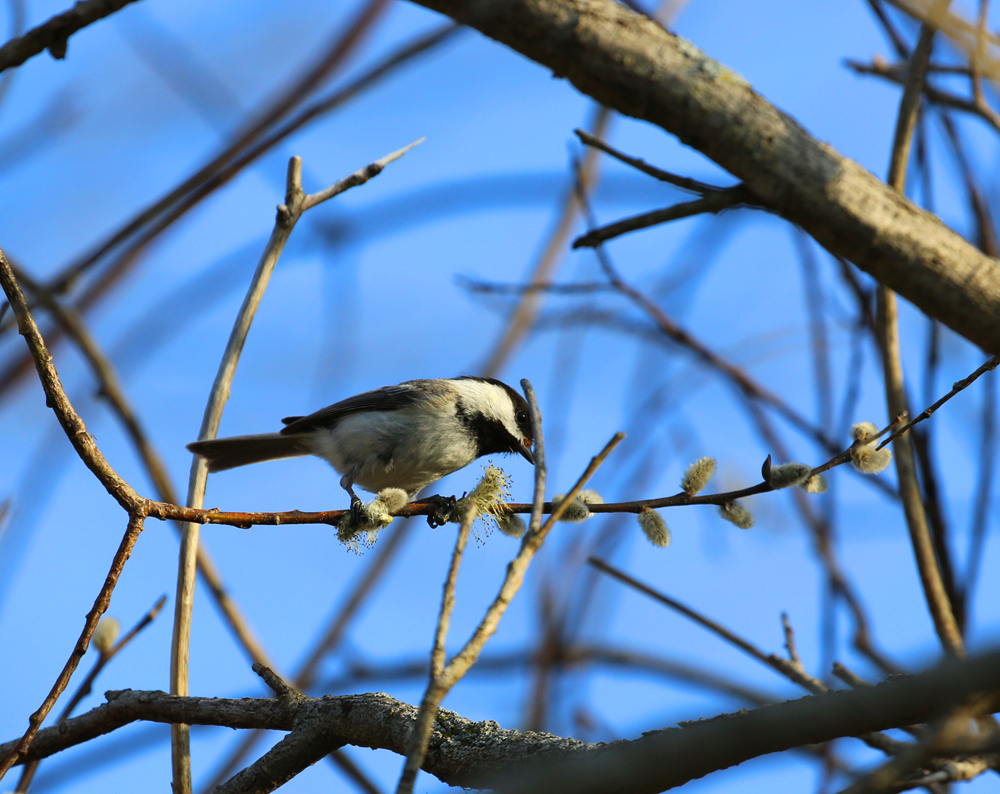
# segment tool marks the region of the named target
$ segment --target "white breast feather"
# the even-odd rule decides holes
[[[471,463],[476,457],[476,447],[455,415],[454,410],[436,414],[433,419],[427,418],[427,407],[415,407],[392,411],[354,414],[341,420],[334,429],[317,431],[310,439],[314,454],[326,460],[342,475],[351,472],[357,486],[374,493],[386,487],[401,488],[413,496],[425,486]],[[352,458],[352,450],[358,453]]]

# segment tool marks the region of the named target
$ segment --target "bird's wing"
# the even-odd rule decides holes
[[[297,417],[288,417],[282,420],[286,425],[280,432],[284,435],[305,433],[320,428],[333,428],[344,417],[354,413],[370,411],[392,411],[408,407],[427,400],[439,390],[427,386],[428,382],[418,381],[409,381],[398,385],[384,387],[350,397],[322,409],[307,416]]]

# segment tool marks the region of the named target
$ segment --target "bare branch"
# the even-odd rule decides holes
[[[760,755],[929,720],[978,693],[988,693],[983,708],[995,709],[1000,701],[1000,651],[995,650],[964,661],[950,660],[923,674],[893,678],[877,686],[828,693],[691,723],[679,728],[649,732],[639,739],[595,746],[546,734],[502,730],[493,722],[476,723],[444,710],[440,712],[424,768],[449,785],[523,792],[640,794],[658,792]],[[288,700],[184,698],[158,692],[125,691],[108,693],[108,703],[58,726],[42,730],[28,758],[46,757],[137,720],[291,731],[298,727],[302,741],[297,763],[346,743],[404,753],[417,709],[382,693]],[[234,786],[231,791],[265,791],[271,789]],[[0,753],[10,752],[16,741],[0,745]]]
[[[741,180],[769,209],[801,227],[833,253],[844,256],[929,314],[993,354],[1000,352],[1000,270],[990,258],[860,166],[814,138],[794,120],[768,102],[735,73],[653,22],[609,0],[514,0],[500,4],[467,3],[462,0],[418,0],[423,4],[477,29],[565,77],[582,92],[624,114],[654,123],[703,153]]]
[[[984,98],[980,97],[970,100],[948,91],[940,89],[925,82],[922,94],[932,103],[978,116],[1000,133],[1000,115],[987,104]],[[901,85],[905,84],[905,71],[898,66],[887,64],[879,59],[869,63],[846,59],[844,63],[856,73],[877,76]]]
[[[949,400],[974,382],[982,375],[989,371],[993,371],[1000,363],[1000,356],[994,356],[967,377],[955,382],[952,387],[951,391],[899,428],[895,430],[878,445],[879,449],[893,441],[915,425],[927,419]]]
[[[6,256],[0,250],[0,283],[11,306],[18,325],[19,333],[24,337],[45,392],[47,405],[52,408],[69,439],[82,460],[119,504],[126,510],[145,510],[145,502],[115,471],[100,452],[82,420],[73,408],[63,388],[49,352],[29,309]]]
[[[947,652],[959,656],[964,654],[963,639],[937,561],[919,485],[912,441],[910,437],[897,437],[894,448],[900,496],[927,604],[941,643]],[[911,59],[907,82],[900,104],[889,168],[888,183],[902,194],[904,189],[912,134],[916,121],[925,72],[938,22],[947,10],[951,0],[935,0],[928,21],[922,25],[920,37]],[[890,418],[904,416],[907,409],[900,345],[896,294],[889,285],[881,284],[877,291],[878,302],[877,327],[882,353],[887,407]]]
[[[387,164],[399,158],[421,140],[372,163],[317,194],[305,195],[301,185],[301,160],[297,156],[290,159],[287,170],[285,203],[278,207],[274,229],[261,257],[235,322],[206,405],[198,440],[215,439],[243,347],[274,268],[298,220],[305,211],[349,189],[363,184],[379,174]],[[197,555],[200,524],[188,521],[182,528],[173,637],[171,648],[171,693],[188,695],[188,657],[197,565]],[[189,794],[191,787],[189,730],[186,725],[172,725],[173,782],[175,794]],[[186,505],[195,508],[203,507],[208,474],[208,463],[202,456],[195,456],[192,462]]]
[[[57,720],[57,724],[64,723],[83,699],[91,693],[94,681],[107,664],[125,648],[154,620],[166,603],[167,595],[162,595],[132,629],[123,636],[109,649],[100,649],[97,660],[74,694],[67,703]],[[16,792],[27,792],[40,762],[35,760],[25,764],[21,776],[15,789]]]
[[[89,646],[90,640],[101,617],[107,609],[114,589],[143,527],[143,515],[130,513],[126,531],[112,562],[109,572],[92,608],[86,617],[84,628],[66,664],[40,707],[29,719],[29,728],[21,739],[5,752],[0,749],[0,756],[5,759],[0,767],[0,779],[14,763],[24,758],[40,726],[67,686],[72,675]]]
[[[482,370],[483,375],[493,376],[497,375],[537,320],[543,296],[532,290],[524,293],[510,317],[505,329],[487,358]],[[533,285],[544,283],[553,277],[565,253],[565,247],[581,208],[572,182],[562,198],[559,218],[549,234],[543,250],[532,268],[529,283]],[[599,159],[596,150],[587,151],[578,179],[590,190],[600,178]],[[592,125],[598,135],[604,134],[610,124],[613,113],[605,107],[597,107]]]
[[[75,4],[71,9],[53,17],[41,25],[29,31],[21,37],[12,39],[0,48],[0,72],[12,67],[16,67],[47,49],[54,59],[65,59],[69,37],[81,29],[121,9],[135,0],[84,0]]]
[[[631,232],[661,224],[706,213],[716,214],[732,208],[752,205],[751,194],[742,185],[720,192],[711,192],[696,200],[677,204],[621,220],[593,230],[573,241],[573,248],[594,247],[604,242]]]
[[[38,729],[68,684],[70,678],[87,649],[91,637],[101,616],[105,611],[122,570],[143,527],[148,501],[140,497],[114,470],[103,456],[67,397],[45,344],[5,255],[0,250],[0,283],[15,316],[20,334],[24,337],[39,375],[47,400],[78,454],[106,489],[128,513],[128,525],[105,581],[85,622],[84,629],[62,671],[40,707],[29,719],[29,727],[14,751],[0,765],[0,779],[4,776],[16,759],[26,751]]]
[[[650,165],[641,159],[632,157],[614,148],[599,138],[581,129],[575,129],[574,132],[584,144],[599,149],[622,162],[648,175],[686,191],[703,195],[712,192],[722,192],[730,190],[734,187],[716,186],[686,177],[681,176]]]
[[[442,598],[431,655],[429,681],[425,690],[410,738],[404,767],[396,790],[398,794],[412,794],[417,775],[425,759],[439,706],[449,688],[444,678],[446,655],[446,641],[455,600],[454,595],[458,572],[469,537],[472,524],[478,516],[474,504],[470,504],[460,525],[444,585]]]

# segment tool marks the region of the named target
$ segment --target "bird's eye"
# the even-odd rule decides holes
[[[517,421],[522,422],[527,421],[528,417],[527,413],[523,410],[517,410],[515,416]]]

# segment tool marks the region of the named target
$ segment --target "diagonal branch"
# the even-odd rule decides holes
[[[984,255],[933,215],[922,210],[859,165],[810,135],[804,128],[761,96],[741,77],[651,20],[609,0],[511,0],[501,3],[478,3],[465,0],[416,0],[503,43],[568,79],[579,91],[624,114],[656,124],[698,150],[740,179],[767,208],[801,227],[832,253],[846,258],[938,320],[993,354],[1000,352],[1000,272],[994,259]]]
[[[50,354],[28,307],[25,297],[18,284],[6,256],[0,250],[0,284],[12,308],[20,334],[24,337],[46,396],[46,404],[51,407],[78,455],[106,489],[125,510],[145,510],[146,503],[117,473],[106,460],[89,434],[83,421],[73,408],[63,388]]]
[[[75,4],[71,9],[53,17],[41,25],[34,28],[21,37],[12,39],[0,48],[0,72],[19,65],[47,49],[56,60],[65,58],[69,37],[81,29],[121,9],[136,0],[85,0]]]
[[[423,141],[422,138],[365,166],[318,193],[305,194],[301,185],[301,158],[293,157],[288,164],[285,203],[279,205],[274,228],[256,269],[234,324],[204,411],[199,440],[215,438],[230,391],[231,383],[252,323],[274,268],[296,224],[305,211],[377,176],[389,164]],[[188,657],[197,565],[197,556],[200,525],[194,521],[183,525],[178,567],[178,578],[171,660],[171,693],[183,695],[188,693]],[[180,724],[171,726],[174,794],[191,793],[190,744],[188,726]],[[203,457],[195,456],[192,461],[186,505],[199,509],[203,506],[209,466]]]
[[[700,198],[630,217],[592,230],[573,241],[573,248],[596,247],[604,242],[634,231],[673,221],[708,213],[715,214],[731,209],[753,204],[753,197],[745,187],[739,185],[728,190],[708,192]]]

